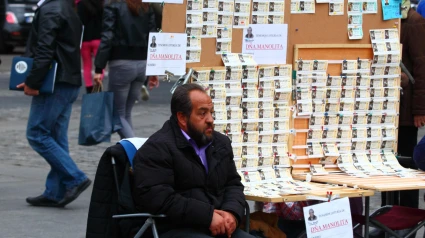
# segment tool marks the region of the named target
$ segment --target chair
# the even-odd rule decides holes
[[[129,139],[124,139],[119,142],[114,146],[123,149],[127,157],[127,163],[125,168],[122,186],[129,186],[132,181],[131,176],[132,175],[133,159],[137,151],[143,144],[147,139],[141,138],[133,138]],[[137,232],[134,238],[140,238],[146,231],[151,226],[153,237],[155,238],[159,238],[158,233],[156,226],[155,219],[158,218],[163,218],[167,216],[162,214],[156,215],[145,213],[131,213],[129,214],[121,214],[112,216],[113,219],[143,218],[147,218],[143,225]],[[115,186],[118,194],[120,196],[122,189],[119,185],[120,183],[118,180],[118,173],[116,167],[116,162],[114,156],[112,156],[111,161],[113,170]],[[249,232],[249,219],[250,209],[248,204],[245,200],[245,217],[246,231]],[[134,203],[132,199],[127,197],[121,200],[125,200],[126,203],[132,203],[132,207],[134,207]],[[132,191],[127,189],[126,191]]]
[[[130,185],[132,179],[130,178],[132,174],[133,160],[138,148],[140,148],[147,139],[141,138],[132,138],[127,140],[122,140],[118,142],[116,146],[122,145],[121,146],[127,156],[127,163],[125,168],[123,180],[124,180],[124,185]],[[113,215],[112,218],[115,219],[140,218],[147,218],[142,227],[138,231],[134,237],[137,238],[141,237],[146,231],[151,226],[153,237],[155,238],[159,238],[157,229],[156,227],[155,218],[162,218],[167,217],[163,214],[155,215],[147,213],[132,213],[130,214],[125,214]],[[112,156],[111,161],[113,170],[115,186],[119,197],[121,194],[122,188],[119,187],[118,174],[116,166],[116,162],[114,156]],[[133,203],[132,207],[134,207],[134,203],[130,197],[124,200],[128,203]]]
[[[406,238],[410,236],[416,232],[425,225],[425,210],[413,208],[398,206],[383,206],[377,210],[369,216],[369,225],[376,228],[380,229],[393,236],[397,238]],[[365,216],[359,215],[353,215],[353,222],[360,223],[353,228],[361,225],[365,225],[366,221]],[[407,234],[403,236],[396,233],[395,231],[401,230],[405,230],[407,229],[411,230]],[[364,237],[356,233],[355,234],[356,237]]]

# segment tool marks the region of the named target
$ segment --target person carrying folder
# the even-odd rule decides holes
[[[46,181],[45,190],[41,196],[29,197],[25,201],[34,206],[63,207],[76,199],[91,184],[91,180],[79,169],[70,156],[67,134],[71,113],[72,105],[78,96],[82,78],[81,75],[80,46],[82,30],[82,25],[72,6],[73,2],[69,0],[41,0],[35,14],[27,45],[25,56],[33,58],[33,66],[25,82],[16,87],[24,89],[25,95],[32,96],[32,100],[26,134],[30,146],[47,161],[51,168]],[[58,63],[53,94],[40,94],[39,90],[42,85],[51,66],[53,60]]]

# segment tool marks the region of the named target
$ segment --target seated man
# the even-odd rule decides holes
[[[157,219],[158,228],[161,238],[179,237],[190,238],[224,237],[247,238],[254,237],[237,228],[244,214],[245,203],[241,179],[236,170],[230,141],[226,136],[214,131],[214,121],[212,117],[213,107],[212,101],[203,88],[196,84],[185,84],[177,88],[172,97],[171,104],[172,116],[159,131],[152,135],[137,153],[134,159],[135,202],[140,211],[155,214],[165,214],[167,218]]]

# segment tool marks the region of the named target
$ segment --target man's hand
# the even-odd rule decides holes
[[[224,218],[225,222],[226,233],[229,238],[230,238],[233,233],[236,229],[236,218],[231,213],[224,211],[220,210],[216,210],[213,212],[217,213]]]
[[[159,81],[158,76],[149,76],[149,80],[148,85],[149,90],[151,90],[156,87],[156,89],[159,85]]]
[[[95,85],[98,86],[102,84],[102,74],[95,74],[93,80],[94,78]]]
[[[219,210],[214,210],[212,221],[209,230],[212,232],[210,233],[214,236],[227,234],[226,233],[225,219],[218,213],[216,212]]]
[[[414,115],[414,125],[419,128],[425,126],[425,115]]]
[[[21,89],[22,87],[24,90],[25,95],[30,96],[35,96],[39,95],[39,90],[36,90],[29,87],[24,83],[20,83],[22,84],[17,85],[17,88]]]

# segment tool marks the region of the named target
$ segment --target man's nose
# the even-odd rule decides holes
[[[214,121],[214,117],[213,119],[212,113],[208,113],[206,118],[206,122],[209,123],[213,123]]]

